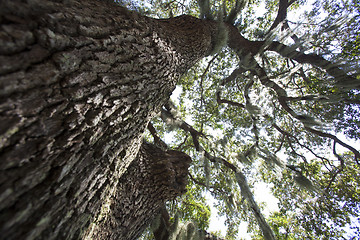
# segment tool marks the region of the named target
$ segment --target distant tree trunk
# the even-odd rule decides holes
[[[125,190],[118,186],[125,186],[123,174],[134,159],[142,143],[142,134],[148,122],[167,101],[179,77],[192,65],[211,51],[213,30],[211,23],[187,16],[183,16],[166,20],[157,20],[143,17],[107,1],[81,0],[48,1],[42,0],[25,1],[15,0],[2,0],[0,4],[0,217],[0,239],[77,239],[87,234],[101,234],[93,223],[103,224],[107,229],[113,223],[100,223],[100,220],[117,218],[116,226],[125,222],[128,215],[117,215],[117,210],[113,212],[113,207],[121,206]],[[118,240],[121,234],[134,236],[138,234],[137,228],[131,234],[117,229]],[[154,210],[145,208],[143,219],[150,216]],[[106,210],[110,203],[111,211]]]

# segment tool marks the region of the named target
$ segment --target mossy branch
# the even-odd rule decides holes
[[[198,0],[198,4],[200,9],[200,18],[203,19],[214,19],[214,18],[211,13],[210,5],[210,1],[208,0]]]

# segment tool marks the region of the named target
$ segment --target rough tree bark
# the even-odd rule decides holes
[[[181,152],[172,150],[164,152],[163,150],[151,144],[145,144],[142,145],[136,158],[130,165],[124,175],[120,178],[116,193],[103,210],[96,222],[92,225],[87,234],[86,239],[125,239],[129,240],[138,238],[153,218],[159,213],[166,200],[173,199],[186,191],[188,168],[191,161],[189,156]]]
[[[84,236],[98,236],[111,234],[107,231],[122,224],[127,227],[133,220],[123,212],[113,209],[121,209],[124,203],[123,198],[127,184],[122,176],[137,154],[142,143],[141,136],[148,122],[167,101],[179,77],[192,65],[211,51],[215,26],[208,22],[186,16],[163,20],[150,19],[128,11],[108,1],[74,0],[55,1],[35,0],[2,0],[0,4],[0,184],[0,239],[77,239]],[[138,234],[140,227],[132,231],[133,235],[120,229],[115,234],[118,239],[130,239]],[[146,207],[143,218],[149,217],[153,210]],[[137,159],[153,156],[143,152]],[[104,227],[104,233],[99,232],[96,223]]]

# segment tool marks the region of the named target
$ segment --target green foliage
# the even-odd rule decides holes
[[[151,120],[159,136],[172,148],[186,152],[194,159],[189,170],[191,177],[188,187],[188,194],[167,204],[168,210],[173,218],[177,212],[182,224],[178,232],[186,240],[193,225],[205,231],[209,225],[210,210],[204,197],[207,191],[217,200],[216,206],[220,214],[226,217],[227,232],[226,239],[239,239],[238,229],[240,222],[247,222],[249,231],[255,239],[262,239],[260,229],[252,209],[251,200],[237,184],[235,173],[229,165],[245,174],[252,195],[257,182],[266,182],[271,185],[273,194],[279,201],[279,211],[271,213],[267,220],[273,231],[276,239],[338,239],[359,235],[356,229],[348,234],[345,227],[354,226],[352,219],[359,218],[360,199],[359,164],[355,152],[359,150],[355,142],[350,149],[345,140],[338,139],[335,135],[348,137],[352,141],[360,140],[360,94],[359,87],[360,6],[357,0],[335,1],[319,0],[305,10],[306,1],[297,1],[287,8],[287,20],[273,30],[269,31],[277,15],[279,1],[267,0],[234,1],[169,1],[149,0],[142,11],[150,16],[162,18],[186,14],[219,21],[219,47],[214,54],[201,61],[187,72],[178,83],[179,95],[176,100],[176,120],[157,117]],[[227,34],[220,33],[224,23],[236,26],[243,37],[255,42],[267,42],[258,54],[245,56],[225,46]],[[350,80],[329,75],[335,70],[354,77]],[[316,56],[321,57],[322,61],[301,62],[298,58]],[[179,126],[176,122],[186,121],[192,128],[192,132]],[[284,46],[268,51],[273,41]],[[260,76],[259,69],[263,69],[268,81],[264,84],[264,75]],[[237,70],[236,76],[230,79],[232,72]],[[199,149],[196,149],[194,138],[198,141]],[[262,211],[264,205],[258,204]]]
[[[322,168],[323,164],[321,161],[315,160],[310,164],[303,164],[299,166],[307,177],[313,180],[317,187],[323,191],[318,192],[314,192],[303,189],[295,185],[292,179],[294,176],[294,171],[290,170],[283,171],[280,180],[277,175],[270,172],[264,169],[267,173],[263,175],[265,181],[275,183],[272,190],[274,194],[280,201],[279,206],[281,206],[279,211],[272,214],[269,221],[278,239],[303,239],[307,238],[316,239],[339,239],[345,232],[352,220],[360,217],[359,211],[360,181],[358,177],[360,173],[360,167],[351,161],[351,156],[345,153],[343,157],[346,162],[344,169],[334,177],[335,172],[329,172]],[[359,234],[359,230],[353,232],[354,236]]]
[[[172,206],[171,205],[172,209],[176,209],[176,210],[183,221],[195,223],[199,229],[206,230],[209,225],[210,213],[210,209],[206,202],[205,198],[198,194],[196,186],[187,185],[187,192],[181,199],[177,204],[177,206]]]

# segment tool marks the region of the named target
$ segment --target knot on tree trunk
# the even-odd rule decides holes
[[[149,182],[143,183],[158,188],[163,194],[164,200],[169,200],[181,195],[186,191],[187,180],[188,172],[188,168],[191,161],[190,157],[186,154],[182,152],[172,150],[164,151],[152,144],[144,143],[141,152],[145,156],[142,162],[149,166],[145,169],[149,178]]]
[[[117,191],[112,198],[109,204],[109,211],[97,221],[88,234],[86,239],[137,239],[151,221],[157,214],[166,201],[172,199],[186,192],[188,170],[191,160],[187,154],[177,151],[171,150],[165,151],[152,144],[144,142],[141,147],[136,158],[131,164],[125,173],[119,180]]]

